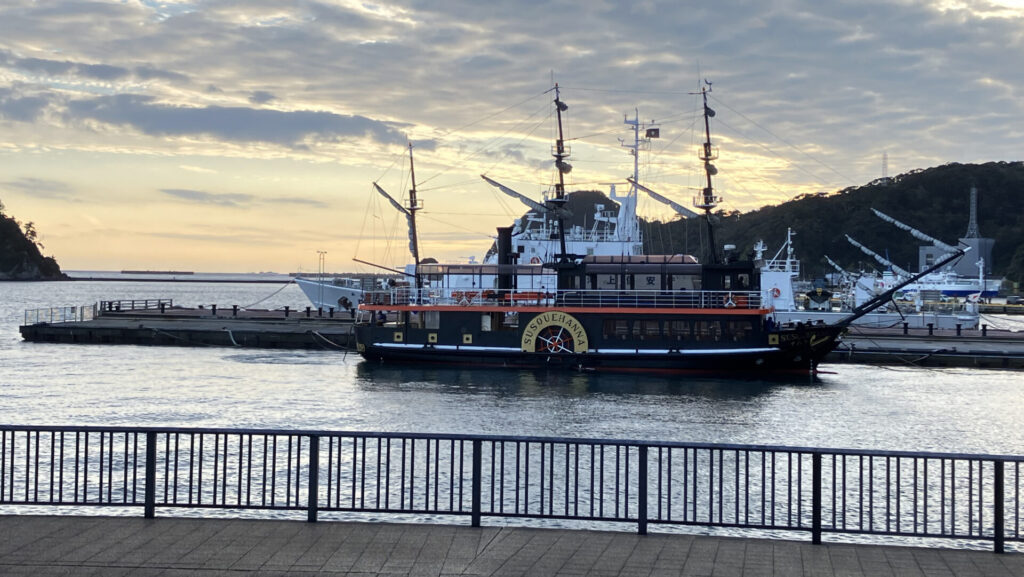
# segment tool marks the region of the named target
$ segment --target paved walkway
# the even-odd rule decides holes
[[[541,529],[368,523],[160,518],[153,520],[129,517],[0,516],[0,576],[209,577],[304,575],[320,577],[349,576],[599,576],[603,577],[720,576],[1001,576],[1024,577],[1024,554],[938,549],[828,544],[816,546],[803,542],[658,534],[643,536],[627,533]]]

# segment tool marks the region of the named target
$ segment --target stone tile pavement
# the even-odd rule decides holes
[[[346,576],[540,576],[655,577],[680,576],[871,576],[914,577],[989,576],[1024,577],[1024,553],[997,554],[978,551],[826,543],[816,546],[806,542],[667,534],[638,535],[630,533],[549,529],[321,521],[313,524],[299,521],[161,518],[0,515],[0,576],[192,577],[283,576],[335,577]]]

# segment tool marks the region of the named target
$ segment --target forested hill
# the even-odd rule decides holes
[[[9,280],[56,280],[65,278],[55,258],[43,256],[40,251],[42,245],[38,243],[33,223],[27,223],[23,226],[15,219],[5,214],[3,206],[0,202],[0,281]]]
[[[972,184],[978,188],[978,222],[981,236],[995,239],[992,265],[994,274],[1018,282],[1024,281],[1024,162],[992,162],[978,165],[951,164],[907,173],[829,194],[806,195],[776,206],[765,207],[748,213],[720,213],[715,232],[717,244],[735,244],[740,255],[747,256],[758,239],[767,242],[770,256],[784,243],[787,228],[793,228],[795,253],[801,260],[805,278],[832,271],[823,257],[827,255],[848,270],[880,268],[871,258],[846,241],[846,234],[901,266],[916,271],[920,241],[876,216],[869,208],[874,208],[949,244],[953,244],[968,231],[970,192]],[[680,252],[700,254],[701,236],[706,235],[705,228],[694,222],[674,221],[669,223],[653,222],[644,224],[645,248],[649,253]]]

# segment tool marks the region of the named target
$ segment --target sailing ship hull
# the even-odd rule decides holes
[[[293,279],[315,308],[327,310],[332,308],[339,311],[353,310],[362,300],[364,292],[353,279],[340,279],[322,280],[297,277]]]
[[[778,331],[766,326],[759,310],[744,311],[737,315],[681,314],[676,310],[586,312],[566,308],[517,311],[515,327],[480,321],[485,318],[500,320],[510,311],[492,310],[445,311],[438,316],[437,328],[429,329],[415,317],[429,317],[429,311],[418,310],[416,316],[399,310],[399,323],[357,324],[355,332],[358,352],[370,362],[561,370],[630,372],[707,372],[719,374],[763,374],[767,372],[809,373],[838,343],[842,329],[824,325],[803,325]],[[480,330],[481,325],[495,330]]]

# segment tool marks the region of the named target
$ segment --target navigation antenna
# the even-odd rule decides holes
[[[705,79],[700,93],[703,99],[703,110],[705,129],[705,139],[703,147],[698,156],[704,163],[704,169],[706,177],[706,185],[703,189],[702,196],[694,198],[694,207],[704,210],[707,223],[711,264],[717,264],[717,255],[711,211],[723,200],[714,194],[712,182],[712,176],[717,174],[717,168],[710,162],[718,158],[718,151],[711,143],[709,119],[715,116],[715,111],[708,106],[707,95],[711,91],[712,83]]]
[[[566,263],[569,259],[567,252],[564,227],[564,206],[566,202],[564,187],[564,175],[572,171],[572,166],[565,161],[571,154],[569,149],[564,145],[562,118],[562,113],[568,109],[568,105],[560,100],[559,85],[555,83],[554,88],[555,96],[554,101],[556,109],[558,135],[553,153],[558,174],[558,181],[555,186],[555,198],[545,202],[553,205],[557,215],[558,236],[560,243],[560,251],[559,260]]]
[[[628,144],[621,138],[619,138],[620,146],[629,150],[629,154],[634,158],[633,180],[639,181],[639,154],[640,150],[650,150],[651,139],[660,137],[660,129],[657,123],[653,119],[649,122],[643,122],[639,121],[638,109],[635,109],[635,114],[634,119],[624,118],[624,124],[631,126],[634,135],[633,142]],[[639,132],[644,129],[644,136],[642,139]]]

